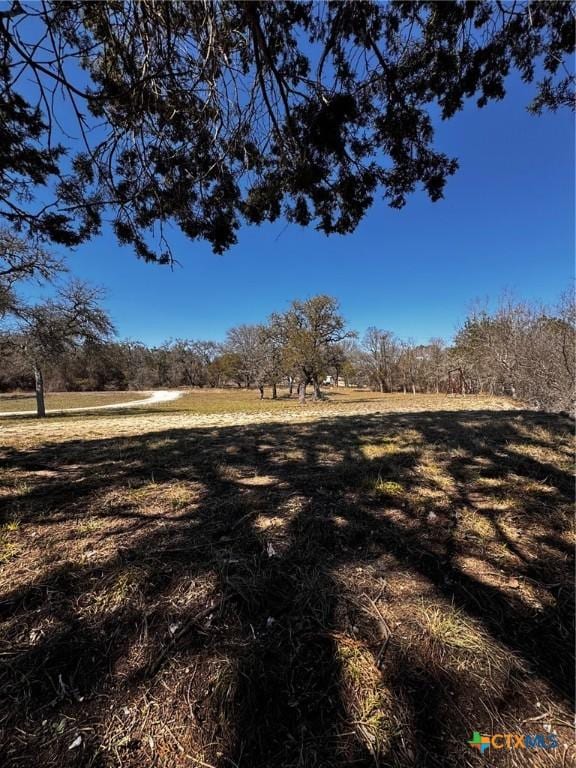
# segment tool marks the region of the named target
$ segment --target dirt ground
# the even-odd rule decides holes
[[[1,766],[168,768],[188,766],[263,768],[482,766],[571,766],[575,759],[573,728],[573,422],[566,417],[534,413],[502,400],[469,397],[385,396],[242,412],[192,413],[181,406],[138,412],[1,421],[0,428],[0,749]],[[556,736],[557,748],[492,749],[482,756],[467,744],[474,732]]]

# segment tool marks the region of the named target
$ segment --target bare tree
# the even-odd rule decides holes
[[[33,306],[22,305],[17,309],[16,336],[20,341],[22,350],[32,366],[34,374],[38,417],[45,417],[44,386],[43,366],[84,343],[96,344],[110,338],[114,330],[108,315],[99,305],[101,294],[99,290],[79,281],[73,281],[58,290],[56,297]]]
[[[392,380],[394,370],[398,362],[400,351],[400,342],[392,332],[384,330],[371,326],[367,330],[362,341],[362,347],[365,353],[365,361],[370,379],[374,381],[381,392],[388,392],[392,390],[393,384]]]
[[[181,386],[202,387],[208,384],[209,377],[208,373],[210,364],[214,361],[218,348],[214,342],[206,341],[198,341],[183,339],[177,339],[166,343],[159,349],[165,368],[165,377],[158,383],[163,386]]]
[[[516,397],[531,405],[548,410],[572,410],[574,406],[574,357],[576,338],[576,313],[573,306],[573,297],[566,295],[557,307],[549,309],[505,298],[492,314],[485,310],[472,313],[457,335],[453,355],[458,358],[471,379],[477,381],[477,390]]]
[[[353,338],[349,338],[343,340],[333,346],[328,356],[328,362],[329,366],[334,372],[334,385],[338,388],[342,375],[344,378],[344,386],[347,387],[350,373],[353,369],[352,362],[353,357],[356,351],[355,342]]]
[[[286,376],[285,367],[285,357],[281,329],[276,325],[269,321],[267,325],[261,327],[261,342],[264,354],[264,373],[267,383],[269,383],[272,389],[271,399],[277,399],[277,389],[279,381]]]
[[[228,330],[224,347],[225,351],[235,356],[238,377],[247,389],[253,384],[257,385],[263,398],[263,384],[265,380],[266,360],[266,353],[264,337],[264,327],[260,325],[253,325],[243,324],[232,328]]]
[[[51,254],[35,242],[24,239],[5,227],[0,227],[0,284],[6,288],[13,288],[17,282],[27,279],[35,279],[41,281],[52,281],[60,272],[65,271],[63,262]]]
[[[405,394],[409,387],[414,395],[417,391],[417,385],[420,375],[422,365],[424,358],[421,347],[415,344],[414,339],[409,339],[400,343],[401,351],[398,360],[398,367],[402,382],[402,389]]]
[[[446,346],[444,340],[438,336],[430,339],[429,343],[425,349],[426,353],[426,372],[427,386],[433,388],[437,395],[440,391],[441,382],[447,371],[447,363]]]
[[[25,281],[34,280],[38,282],[49,282],[66,269],[63,262],[52,255],[34,241],[29,242],[5,227],[0,227],[0,319],[18,307],[17,285]]]

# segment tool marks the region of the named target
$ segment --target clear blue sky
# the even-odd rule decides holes
[[[239,231],[239,244],[223,256],[214,256],[206,244],[190,242],[174,229],[171,243],[181,266],[173,269],[139,262],[129,249],[119,247],[109,232],[69,254],[71,272],[107,289],[106,303],[121,336],[155,344],[172,337],[221,340],[230,325],[263,321],[270,312],[284,309],[290,300],[325,292],[337,297],[351,326],[361,332],[371,324],[423,342],[435,335],[450,339],[474,298],[495,298],[507,289],[524,298],[552,302],[572,283],[574,268],[574,119],[567,111],[535,117],[525,111],[533,90],[512,78],[507,98],[480,111],[472,104],[450,121],[437,125],[437,146],[460,160],[460,170],[447,184],[444,201],[432,204],[422,193],[412,197],[404,209],[396,212],[379,201],[353,235],[330,237],[280,221],[260,228],[246,227]]]

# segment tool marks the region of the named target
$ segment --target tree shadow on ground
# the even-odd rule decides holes
[[[0,607],[2,749],[10,765],[109,766],[180,765],[247,766],[461,766],[469,759],[468,739],[473,730],[521,732],[544,712],[559,733],[568,717],[572,695],[573,574],[568,533],[572,498],[568,451],[574,424],[569,419],[526,412],[463,411],[336,418],[297,425],[273,424],[221,428],[175,429],[100,439],[55,441],[31,448],[4,447],[4,523],[17,520],[17,528],[4,534],[5,570]],[[548,765],[549,753],[529,756],[527,764]],[[68,749],[80,734],[80,746]]]

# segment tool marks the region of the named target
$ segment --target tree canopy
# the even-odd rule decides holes
[[[457,170],[457,160],[435,149],[432,113],[451,118],[472,97],[479,106],[504,97],[506,76],[515,69],[527,83],[536,80],[532,111],[573,105],[573,77],[566,64],[574,48],[574,10],[569,2],[231,2],[81,1],[25,3],[16,0],[0,12],[0,215],[13,226],[58,243],[75,245],[99,232],[104,217],[110,216],[118,241],[132,245],[139,257],[168,263],[172,258],[165,227],[176,224],[189,238],[208,241],[218,253],[235,244],[240,224],[275,220],[279,217],[329,233],[351,233],[377,197],[398,209],[415,189],[423,188],[433,201],[442,197],[447,178]]]

